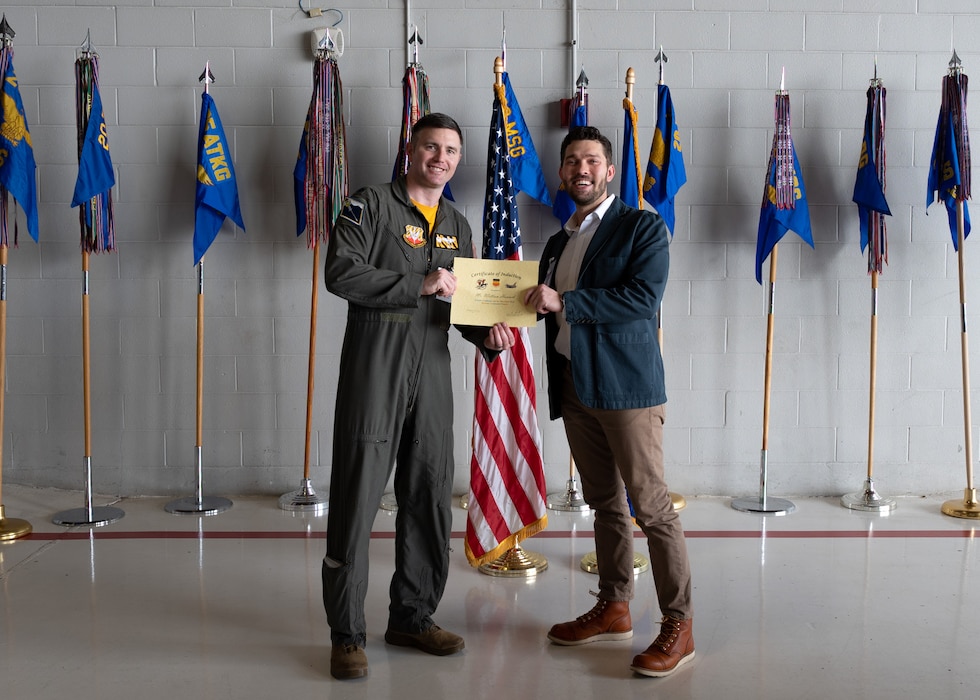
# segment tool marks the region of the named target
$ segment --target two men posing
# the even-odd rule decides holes
[[[367,675],[365,601],[370,530],[392,465],[396,465],[394,488],[399,503],[386,642],[442,656],[463,650],[464,639],[435,625],[431,618],[444,592],[449,561],[452,472],[452,398],[448,344],[449,307],[438,298],[454,293],[453,258],[473,255],[472,233],[466,221],[441,195],[461,159],[462,133],[455,121],[445,115],[430,113],[413,126],[409,173],[396,181],[362,189],[348,200],[330,239],[326,265],[326,287],[349,302],[337,400],[326,553],[323,564],[323,598],[332,634],[331,674],[340,679]],[[630,208],[606,190],[615,173],[610,142],[594,127],[575,127],[562,142],[560,178],[577,209],[563,229],[548,241],[541,259],[538,285],[527,293],[525,303],[545,318],[551,419],[561,417],[582,482],[583,496],[594,511],[599,582],[598,602],[584,616],[552,627],[547,637],[558,645],[577,645],[632,637],[629,602],[633,595],[633,517],[646,536],[662,618],[660,635],[630,664],[635,673],[666,676],[694,657],[690,572],[683,532],[664,479],[662,439],[666,395],[655,319],[667,280],[669,255],[666,225],[656,213]],[[514,344],[514,334],[504,323],[488,328],[459,327],[489,362]]]

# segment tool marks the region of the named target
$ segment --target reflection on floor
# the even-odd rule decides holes
[[[836,499],[801,499],[792,515],[765,517],[732,509],[728,500],[689,498],[681,516],[687,533],[695,585],[695,660],[670,678],[654,679],[632,675],[628,662],[654,638],[659,618],[650,573],[641,574],[632,606],[634,638],[570,648],[551,645],[544,636],[552,623],[572,618],[592,607],[595,576],[580,569],[581,557],[593,550],[590,515],[549,511],[549,528],[523,545],[547,558],[548,569],[532,579],[490,577],[469,568],[462,550],[466,511],[455,507],[453,571],[436,622],[466,637],[464,653],[440,658],[384,644],[388,580],[392,567],[392,514],[379,510],[371,552],[372,582],[367,596],[369,677],[343,683],[329,677],[329,634],[322,608],[319,574],[326,518],[281,511],[276,498],[233,498],[233,508],[209,517],[165,513],[166,499],[126,499],[114,503],[126,516],[104,527],[62,527],[50,522],[54,513],[83,505],[81,494],[7,485],[3,493],[7,518],[26,519],[34,533],[0,545],[0,695],[13,700],[327,697],[411,700],[425,698],[756,698],[824,700],[830,698],[975,698],[980,677],[980,550],[973,522],[941,515],[942,498],[904,498],[888,517],[843,509]]]

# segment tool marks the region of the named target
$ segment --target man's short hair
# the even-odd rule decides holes
[[[603,135],[597,128],[589,126],[576,126],[571,128],[561,143],[560,162],[564,162],[566,149],[570,143],[576,141],[587,140],[599,142],[602,145],[607,162],[612,165],[613,160],[612,145],[608,138]]]
[[[414,143],[418,134],[427,129],[449,129],[454,131],[459,135],[461,144],[463,139],[461,129],[456,121],[451,117],[443,113],[429,113],[419,118],[412,127],[412,132],[411,141]]]

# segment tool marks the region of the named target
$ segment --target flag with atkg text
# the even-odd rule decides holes
[[[540,434],[536,413],[536,390],[530,341],[526,328],[515,328],[516,344],[489,363],[478,352],[475,359],[475,401],[467,528],[465,543],[466,554],[471,565],[476,566],[495,560],[506,551],[547,526],[546,486],[544,476]],[[484,221],[483,259],[521,260],[521,238],[516,201],[517,191],[511,173],[504,116],[507,104],[503,85],[496,85],[489,141]]]
[[[776,95],[776,125],[763,198],[758,229],[755,271],[757,281],[761,284],[761,271],[764,261],[787,232],[793,231],[813,248],[813,241],[807,199],[802,174],[790,131],[790,103],[788,94],[780,93]]]
[[[674,200],[677,193],[687,180],[679,132],[669,89],[665,84],[659,84],[657,92],[658,96],[658,115],[646,170],[646,175],[643,185],[643,197],[660,213],[672,236],[675,228],[675,215]]]
[[[216,237],[225,219],[229,218],[243,230],[245,229],[241,212],[236,178],[230,150],[215,103],[206,91],[202,96],[202,106],[199,133],[197,176],[195,208],[194,253],[194,264],[197,265]]]
[[[0,77],[2,84],[2,112],[0,116],[0,149],[2,153],[0,160],[0,227],[2,235],[0,246],[7,246],[7,195],[8,191],[24,211],[30,235],[34,240],[38,241],[38,218],[36,176],[37,170],[29,128],[12,61],[12,50],[4,49]]]

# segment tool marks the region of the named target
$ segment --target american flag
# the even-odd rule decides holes
[[[530,342],[525,328],[515,329],[516,344],[490,364],[478,353],[475,362],[475,404],[466,544],[467,558],[473,567],[491,562],[521,541],[547,527],[546,490],[541,452],[541,438],[536,415],[536,391]],[[517,191],[510,177],[510,159],[507,148],[506,99],[503,85],[496,85],[489,140],[487,189],[485,201],[483,259],[521,260],[521,242],[516,201]]]

